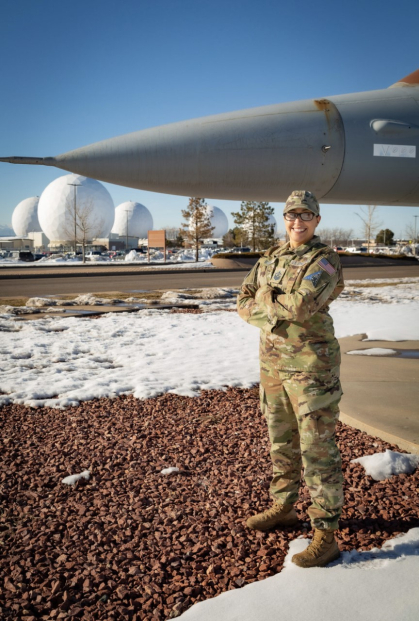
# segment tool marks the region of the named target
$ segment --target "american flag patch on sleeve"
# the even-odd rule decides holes
[[[322,258],[318,263],[319,267],[320,267],[330,275],[332,275],[336,273],[336,271],[334,267],[324,258]]]

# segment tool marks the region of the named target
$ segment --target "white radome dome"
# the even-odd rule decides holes
[[[137,202],[127,201],[117,206],[115,210],[115,218],[112,232],[122,237],[127,235],[127,223],[128,225],[128,235],[132,237],[147,238],[148,232],[149,230],[153,230],[153,219],[151,214],[147,207]]]
[[[69,241],[73,239],[72,231],[74,227],[74,196],[76,191],[76,201],[77,209],[85,212],[90,211],[88,218],[89,223],[87,234],[89,240],[108,236],[113,226],[115,212],[113,200],[105,187],[96,180],[75,174],[69,174],[58,178],[49,184],[42,193],[39,200],[38,211],[39,222],[43,232],[52,241],[59,242]],[[77,184],[76,190],[70,184]]]
[[[12,217],[12,227],[17,237],[26,237],[31,232],[41,232],[42,230],[38,218],[38,209],[39,197],[31,197],[21,201],[15,208]]]
[[[215,206],[207,205],[207,212],[210,218],[211,225],[215,227],[211,235],[214,238],[221,238],[228,232],[229,228],[228,224],[228,220],[225,214],[219,207]]]
[[[228,224],[228,220],[224,212],[219,208],[215,206],[207,205],[206,207],[206,211],[211,223],[211,226],[215,227],[210,236],[212,238],[221,238],[227,233],[229,229]],[[192,230],[193,226],[194,225],[190,224],[188,229]]]

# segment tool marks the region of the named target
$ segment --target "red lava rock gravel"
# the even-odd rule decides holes
[[[1,408],[0,541],[0,619],[30,621],[37,619],[101,619],[164,620],[178,616],[194,603],[280,572],[290,539],[310,535],[306,511],[310,498],[304,486],[296,507],[300,520],[298,526],[262,534],[245,528],[245,517],[269,506],[270,466],[266,425],[259,411],[257,389],[230,388],[224,391],[204,391],[198,399],[169,394],[141,401],[131,396],[91,401],[64,411],[10,405]],[[338,536],[341,550],[368,549],[419,524],[419,472],[376,482],[366,475],[361,465],[348,463],[357,456],[398,448],[339,423],[338,432],[345,477],[345,507]],[[65,476],[89,469],[91,478],[79,480],[73,487],[61,483]],[[174,465],[180,472],[165,476],[159,471]]]

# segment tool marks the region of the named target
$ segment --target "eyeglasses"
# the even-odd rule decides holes
[[[298,219],[299,218],[303,221],[311,221],[315,216],[315,214],[311,212],[304,212],[300,213],[292,212],[292,211],[285,214],[284,213],[284,218],[288,221],[294,221]]]

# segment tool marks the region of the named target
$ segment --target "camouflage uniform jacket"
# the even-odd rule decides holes
[[[261,352],[266,356],[271,352],[277,369],[288,371],[300,371],[313,372],[329,370],[340,365],[340,347],[334,335],[333,321],[328,312],[330,303],[340,294],[344,287],[339,255],[320,241],[319,236],[314,236],[308,243],[293,249],[287,244],[270,248],[260,259],[244,280],[238,298],[237,304],[239,315],[247,322],[261,329]]]

